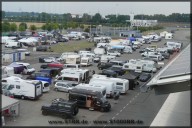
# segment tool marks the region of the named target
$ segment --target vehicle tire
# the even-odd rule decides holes
[[[23,100],[26,98],[22,95],[21,98]]]
[[[47,112],[46,111],[42,111],[43,116],[44,115],[47,115]]]
[[[103,112],[106,110],[103,108],[101,108],[100,111]]]
[[[61,115],[63,119],[66,119],[68,116],[66,114],[62,114],[64,115]]]
[[[79,111],[78,107],[76,105],[75,109],[74,107],[73,116],[77,115]]]
[[[102,70],[101,66],[99,69],[100,70]]]

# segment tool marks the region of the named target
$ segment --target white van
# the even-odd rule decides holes
[[[27,98],[30,99],[37,99],[42,96],[43,89],[41,81],[37,80],[24,80],[18,77],[14,77],[13,76],[5,78],[2,79],[2,83],[6,83],[8,84],[6,88],[6,92],[7,90],[11,95],[12,93],[14,97],[17,97],[23,99]]]
[[[106,87],[106,97],[110,97],[110,98],[114,96],[115,90],[115,86],[114,82],[108,81],[102,82],[104,81],[100,80],[92,78],[89,83],[90,84],[92,84],[104,86]]]
[[[5,42],[5,47],[8,48],[21,48],[22,46],[23,45],[19,42],[17,42],[13,40],[9,40],[9,42],[8,40],[6,44]]]
[[[43,92],[49,92],[50,90],[50,86],[49,82],[44,81],[40,81],[42,82],[43,90]]]
[[[27,75],[34,73],[32,72],[35,72],[35,69],[32,67],[31,66],[29,63],[18,62],[14,62],[19,65],[23,65],[24,67],[24,74],[28,74]]]
[[[54,83],[54,84],[59,81],[59,82],[62,81],[70,82],[74,85],[77,85],[81,83],[82,81],[82,74],[80,73],[65,73],[55,78]]]
[[[94,64],[93,63],[93,58],[91,57],[82,57],[81,60],[80,65],[87,66]]]

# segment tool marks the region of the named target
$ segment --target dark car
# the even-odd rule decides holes
[[[149,80],[151,78],[151,74],[146,73],[142,73],[139,78],[139,79],[141,82],[145,82]]]
[[[35,80],[37,76],[38,77],[44,77],[51,78],[50,74],[45,72],[35,72],[33,73],[26,78],[26,79],[30,79]]]
[[[79,110],[78,106],[76,101],[68,101],[61,98],[59,98],[54,100],[53,100],[51,104],[52,105],[46,105],[45,107],[45,105],[41,107],[42,114],[45,115],[51,114],[52,115],[58,115],[63,117],[61,118],[66,118],[71,117],[69,118],[76,116],[78,114]]]
[[[112,67],[107,68],[107,70],[111,70],[115,71],[118,75],[124,75],[125,74],[125,70],[124,70],[120,67],[116,67],[112,66]]]
[[[113,64],[109,63],[100,63],[96,66],[99,67],[97,68],[101,70],[106,69],[113,66]]]
[[[169,59],[170,58],[170,54],[168,53],[161,53],[161,54],[165,59]]]
[[[117,77],[118,75],[115,71],[106,69],[105,69],[101,72],[103,73],[99,73],[102,75],[106,75],[108,77]]]
[[[36,49],[36,51],[48,51],[48,47],[46,46],[37,46]]]

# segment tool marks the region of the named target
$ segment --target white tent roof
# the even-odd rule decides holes
[[[2,98],[1,111],[2,111],[15,104],[18,104],[19,102],[20,101],[13,98],[8,97],[8,96],[3,95],[1,96]]]

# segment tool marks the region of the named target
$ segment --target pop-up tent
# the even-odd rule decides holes
[[[17,74],[21,74],[23,72],[24,68],[24,66],[23,65],[19,65],[15,63],[11,63],[11,64],[7,66],[9,67],[13,67],[14,69],[14,73]]]

